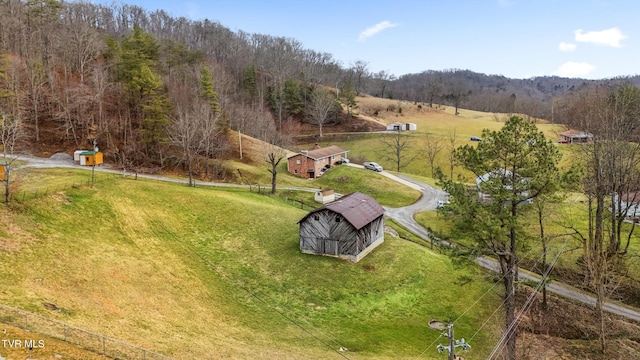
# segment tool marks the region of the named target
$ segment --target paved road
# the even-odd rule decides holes
[[[401,208],[385,208],[387,215],[398,222],[423,239],[430,242],[429,234],[421,225],[417,223],[413,217],[418,211],[431,210],[436,209],[438,200],[445,200],[447,195],[444,191],[436,189],[429,185],[401,175],[397,176],[389,174],[384,175],[392,179],[399,177],[402,183],[409,182],[422,191],[422,196],[417,202],[409,206]],[[550,292],[568,299],[580,302],[590,306],[595,306],[596,298],[592,295],[567,285],[552,281],[547,284],[547,290]],[[608,301],[603,306],[604,310],[614,314],[622,316],[628,319],[640,322],[640,310],[630,307]],[[484,257],[480,257],[476,259],[476,263],[481,266],[492,271],[499,272],[499,266],[495,259]],[[539,274],[534,274],[524,269],[519,269],[519,279],[539,282],[541,278]]]
[[[414,215],[421,211],[436,209],[438,200],[446,200],[447,194],[443,191],[435,188],[430,185],[402,175],[397,176],[384,171],[379,174],[394,180],[418,190],[422,192],[422,196],[415,203],[405,207],[399,208],[391,208],[385,207],[385,214],[404,226],[413,233],[425,240],[431,242],[428,232],[419,224],[414,220]],[[552,281],[547,284],[547,290],[550,292],[568,299],[580,302],[590,306],[595,306],[596,300],[594,296],[567,285]],[[628,319],[640,322],[640,310],[627,306],[608,301],[603,306],[604,310],[614,314],[622,316]],[[493,259],[485,257],[480,257],[475,260],[478,265],[495,272],[499,272],[499,264]],[[539,274],[534,274],[524,269],[520,269],[519,274],[520,280],[525,280],[539,282],[541,278]],[[362,166],[354,164],[350,164],[351,166],[362,167]]]
[[[13,156],[18,159],[27,163],[15,168],[18,169],[23,167],[46,168],[76,168],[86,170],[91,168],[79,165],[73,158],[66,154],[55,154],[50,158],[41,158],[28,155]],[[134,176],[142,178],[170,182],[188,185],[188,179],[168,177],[157,175],[128,172],[113,169],[106,163],[95,168],[96,171],[119,174],[125,176]],[[254,187],[257,185],[251,185],[228,183],[198,181],[195,185],[200,186],[233,187],[234,188],[247,188]],[[301,191],[314,192],[320,190],[319,188],[301,187],[277,187],[280,189]]]
[[[443,191],[435,188],[430,185],[402,175],[394,175],[382,170],[380,174],[400,183],[420,191],[422,195],[416,202],[408,206],[400,208],[393,208],[385,207],[385,214],[393,219],[424,240],[431,242],[428,232],[413,219],[415,214],[422,211],[436,209],[438,200],[446,200],[447,194]],[[21,155],[19,159],[27,162],[26,167],[50,167],[87,168],[76,164],[71,157],[57,154],[49,158],[39,158],[31,156]],[[594,306],[596,301],[595,297],[567,285],[553,281],[547,284],[547,290],[557,295],[583,303],[590,306]],[[603,306],[605,311],[622,316],[628,319],[640,322],[640,310],[608,301]],[[498,263],[494,260],[486,257],[480,257],[475,260],[480,266],[499,273]],[[153,175],[137,174],[138,177],[171,182],[187,184],[188,180]],[[212,186],[248,188],[248,185],[206,182],[198,182],[198,186]],[[521,280],[539,281],[541,277],[537,274],[533,274],[521,268],[519,274]],[[122,174],[122,171],[109,169],[108,166],[100,166],[95,170]],[[290,187],[285,189],[315,192],[318,188],[296,187]],[[364,168],[360,164],[347,164],[353,167]]]

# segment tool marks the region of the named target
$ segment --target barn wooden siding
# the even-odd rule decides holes
[[[300,249],[304,253],[334,256],[347,259],[356,262],[358,261],[384,240],[384,221],[382,215],[367,224],[358,230],[340,214],[327,209],[316,212],[311,215],[304,221],[300,223]]]

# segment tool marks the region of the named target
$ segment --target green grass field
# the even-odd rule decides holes
[[[560,271],[569,270],[577,272],[581,271],[578,265],[579,260],[583,253],[583,244],[578,236],[571,235],[576,228],[583,236],[587,236],[588,222],[586,196],[576,193],[567,194],[562,203],[549,206],[545,213],[545,235],[549,238],[547,246],[548,252],[547,260],[549,261],[558,255],[557,267]],[[536,209],[531,204],[523,209],[526,229],[530,237],[522,241],[521,252],[519,256],[522,260],[526,260],[528,265],[533,264],[540,265],[543,252],[542,243],[539,238],[540,233]],[[629,248],[625,263],[627,275],[635,279],[640,278],[640,230],[635,228],[629,238]],[[436,211],[427,211],[416,214],[415,219],[425,228],[430,227],[434,232],[447,234],[452,230],[452,224]],[[466,245],[472,245],[472,239],[456,238],[456,242]],[[623,226],[623,234],[628,234],[634,225],[626,222]],[[537,268],[538,272],[541,272],[541,268]]]
[[[357,264],[299,253],[297,221],[307,213],[278,199],[238,189],[196,188],[147,180],[123,179],[112,174],[98,173],[95,187],[80,187],[53,191],[0,210],[0,220],[5,225],[0,233],[0,298],[1,302],[182,359],[205,358],[269,358],[296,359],[341,358],[337,350],[341,345],[351,350],[344,354],[352,359],[443,358],[430,344],[447,342],[427,326],[430,320],[456,321],[456,335],[470,339],[500,303],[499,290],[477,268],[455,268],[449,259],[411,242],[387,236],[385,243]],[[497,337],[501,316],[492,319],[474,338],[472,357],[486,357]],[[88,176],[88,172],[33,170],[23,173],[25,179],[38,177],[40,186]],[[46,310],[44,302],[57,305],[61,311]]]
[[[459,109],[459,116],[453,116],[453,108],[439,105],[439,109],[429,109],[426,104],[421,104],[422,108],[418,110],[418,105],[412,102],[366,97],[358,97],[364,114],[369,115],[374,109],[385,109],[390,106],[397,108],[402,107],[402,113],[384,111],[380,111],[376,118],[379,122],[387,124],[397,121],[414,123],[418,126],[416,131],[404,132],[410,139],[410,145],[405,152],[406,156],[416,158],[400,172],[424,177],[431,177],[431,168],[424,151],[426,144],[427,134],[440,141],[442,149],[435,158],[435,167],[441,167],[447,176],[449,172],[449,146],[451,137],[455,138],[455,147],[476,143],[470,140],[471,136],[481,136],[483,128],[496,131],[500,130],[506,118],[506,114],[495,114],[463,109]],[[349,152],[349,157],[357,162],[370,161],[377,161],[387,170],[396,170],[393,163],[383,158],[386,146],[382,141],[387,135],[380,133],[356,133],[347,135],[324,136],[319,143],[320,146],[338,145]],[[564,130],[562,126],[539,121],[538,127],[550,140],[555,142],[558,138],[558,134]],[[456,166],[454,170],[454,177],[462,175],[471,181],[473,175]],[[313,147],[313,142],[298,144],[298,149],[307,149]],[[561,152],[567,152],[566,147],[561,147]],[[327,133],[331,133],[330,128],[325,129]]]
[[[124,179],[116,174],[96,173],[95,185],[90,189],[91,171],[72,169],[31,169],[14,172],[15,203],[0,209],[0,272],[0,302],[34,312],[181,359],[206,358],[267,358],[290,359],[347,358],[354,359],[441,359],[434,346],[448,340],[428,327],[429,320],[455,321],[456,337],[472,338],[473,350],[465,358],[485,358],[499,337],[503,312],[492,313],[500,304],[501,287],[477,268],[454,266],[449,258],[431,251],[396,224],[388,223],[408,241],[387,235],[384,243],[356,265],[337,259],[300,254],[298,246],[298,222],[307,212],[279,198],[252,193],[246,189],[196,188],[150,180]],[[278,179],[279,193],[312,202],[313,193],[284,191],[285,187],[331,188],[344,194],[357,190],[369,194],[385,206],[396,207],[411,204],[420,194],[371,171],[344,166],[334,167],[319,179],[309,181],[287,174],[285,163],[280,164]],[[448,141],[449,133],[456,132],[456,146],[469,143],[469,136],[478,136],[484,128],[498,130],[503,122],[491,114],[462,110],[460,116],[453,116],[453,109],[417,110],[414,103],[396,103],[403,108],[402,117],[387,112],[377,120],[385,123],[400,121],[417,123],[418,131],[411,133],[414,154],[420,153],[427,133]],[[348,150],[351,159],[380,161],[388,171],[392,165],[380,160],[382,134],[361,134],[326,138],[320,145],[338,145]],[[231,181],[270,186],[270,177],[263,159],[255,152],[223,162]],[[402,172],[434,185],[425,157],[418,158]],[[580,218],[581,200],[573,198],[557,209],[553,219]],[[449,225],[433,211],[418,214],[417,221],[437,231],[448,231]],[[541,128],[550,139],[556,139],[559,126],[540,124]],[[570,268],[579,254],[575,252],[563,255],[560,264]],[[449,167],[444,148],[436,160],[436,166]],[[525,250],[533,259],[540,249],[534,242]],[[46,310],[44,303],[56,304],[61,311]],[[571,154],[576,148],[562,145],[561,152]],[[562,227],[553,222],[549,231],[560,232]],[[564,156],[563,166],[571,164],[570,156]],[[551,248],[560,249],[561,241],[556,241]],[[456,167],[455,174],[469,176]],[[350,349],[340,354],[339,346]]]

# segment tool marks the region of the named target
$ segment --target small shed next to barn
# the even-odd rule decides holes
[[[384,208],[372,198],[359,192],[353,192],[312,211],[299,221],[300,229],[300,249],[302,253],[332,256],[357,262],[378,246],[384,242]]]
[[[330,189],[324,189],[326,190],[322,190],[316,191],[316,192],[314,196],[314,201],[323,204],[330,202],[335,200],[335,191]]]

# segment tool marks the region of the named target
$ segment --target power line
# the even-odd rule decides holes
[[[502,347],[511,336],[515,334],[514,330],[522,320],[524,315],[529,309],[533,303],[533,299],[540,289],[545,283],[550,273],[557,262],[568,242],[568,238],[557,253],[554,259],[535,288],[525,302],[516,317],[504,332],[499,341],[493,349],[487,359],[492,359]]]
[[[314,338],[340,356],[346,359],[350,359],[346,355],[332,347],[332,346],[322,339],[317,336],[290,317],[285,314],[285,312],[279,310],[260,297],[255,293],[244,286],[238,283],[234,284],[259,301],[267,306],[267,308],[275,312],[300,329]],[[183,245],[183,248],[193,255],[199,258],[211,269],[226,279],[233,281],[232,279],[225,274],[209,261],[205,258],[188,247]],[[178,243],[181,243],[176,235],[171,232],[162,222],[154,222],[159,226]],[[326,338],[335,344],[339,346],[339,349],[346,349],[337,342],[316,328],[310,326],[315,330],[321,333]],[[143,212],[148,218],[153,219],[143,208]]]

